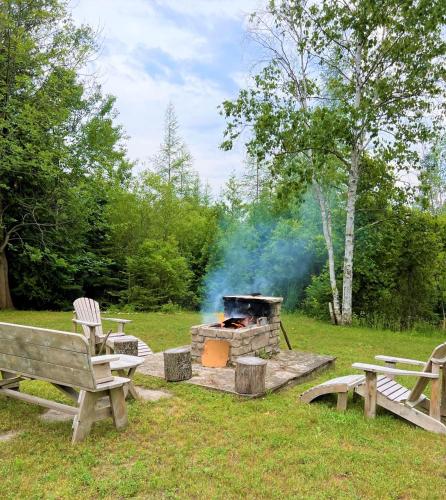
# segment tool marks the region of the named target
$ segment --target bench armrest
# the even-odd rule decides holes
[[[132,320],[116,318],[104,317],[101,318],[104,320],[106,320],[114,322],[126,324],[127,323],[131,323],[132,321]]]
[[[392,363],[398,363],[412,365],[420,366],[424,366],[425,362],[422,361],[405,358],[393,357],[394,356],[376,355],[375,359],[380,361]]]
[[[355,363],[351,366],[354,368],[368,372],[372,372],[396,376],[413,376],[426,378],[433,379],[438,379],[439,375],[434,373],[403,370],[375,365],[363,363]]]
[[[96,385],[105,383],[106,382],[111,382],[115,379],[111,371],[111,363],[119,360],[119,355],[104,355],[100,356],[92,356],[91,359],[94,376],[96,383]]]
[[[74,319],[72,321],[77,324],[86,326],[91,327],[97,327],[101,326],[101,323],[88,322],[86,321]]]
[[[109,363],[116,361],[120,359],[120,355],[103,355],[99,356],[93,356],[91,357],[91,361],[93,366],[100,364]]]

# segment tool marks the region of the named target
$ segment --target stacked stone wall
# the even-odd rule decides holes
[[[260,356],[264,355],[271,356],[279,352],[280,311],[281,305],[280,303],[271,304],[271,312],[267,319],[267,324],[250,326],[243,328],[237,329],[213,327],[210,325],[199,325],[191,328],[191,353],[193,361],[200,363],[205,343],[207,339],[218,339],[228,341],[230,345],[229,362],[234,363],[238,356]]]

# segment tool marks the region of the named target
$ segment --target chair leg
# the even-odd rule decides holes
[[[126,399],[127,399],[129,395],[134,399],[138,401],[139,400],[141,399],[133,383],[132,379],[134,374],[136,370],[136,366],[135,368],[131,368],[126,374],[125,370],[118,370],[118,372],[119,376],[124,377],[130,379],[130,383],[129,381],[124,387],[124,392]]]
[[[444,364],[441,369],[441,380],[442,378],[441,387],[441,414],[442,416],[446,416],[446,367]]]
[[[81,391],[79,398],[79,412],[76,416],[73,423],[73,429],[72,443],[77,443],[83,441],[88,434],[94,421],[95,413],[95,406],[97,398],[97,394],[86,391]]]
[[[436,420],[441,420],[441,388],[442,380],[440,371],[440,367],[436,363],[432,363],[432,373],[436,374],[440,377],[437,379],[432,379],[431,392],[429,415]]]
[[[345,411],[347,408],[348,396],[348,392],[339,392],[337,396],[337,410],[340,411]]]
[[[110,389],[110,397],[112,413],[113,419],[115,426],[118,430],[122,429],[126,427],[128,422],[126,404],[125,400],[124,387],[122,386],[114,389]]]
[[[364,413],[367,418],[374,418],[376,415],[377,386],[377,374],[374,372],[370,372],[366,371],[365,395],[364,400]]]

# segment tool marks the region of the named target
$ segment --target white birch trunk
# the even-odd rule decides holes
[[[342,316],[342,324],[351,324],[352,320],[352,297],[353,275],[354,240],[355,218],[355,210],[357,195],[357,189],[359,177],[359,165],[363,139],[361,132],[354,142],[351,157],[351,162],[348,180],[345,235],[345,245],[343,277]],[[362,47],[358,44],[355,54],[355,79],[356,83],[354,107],[358,109],[361,102],[361,94],[362,90],[360,76],[361,69]],[[361,129],[361,124],[358,123],[357,131]]]
[[[341,312],[338,287],[337,286],[335,268],[335,263],[332,234],[331,213],[330,209],[325,198],[325,196],[319,184],[313,179],[313,187],[320,207],[322,222],[323,233],[326,245],[328,255],[329,275],[331,289],[333,302],[333,311],[335,322],[338,323],[341,321]]]
[[[349,175],[349,181],[347,199],[345,237],[345,250],[344,257],[343,280],[342,315],[342,324],[351,324],[352,320],[352,296],[353,274],[354,238],[355,216],[355,209],[357,194],[357,189],[359,173],[359,155],[356,149],[352,153],[351,169]]]

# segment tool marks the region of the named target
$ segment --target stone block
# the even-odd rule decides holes
[[[246,354],[250,351],[249,346],[240,346],[242,347],[232,348],[231,349],[231,358],[235,356],[240,356]]]
[[[251,345],[253,350],[257,350],[269,344],[269,333],[265,332],[258,335],[254,338],[253,339]]]
[[[233,339],[234,337],[234,332],[230,330],[226,331],[218,331],[217,334],[217,338],[226,339]]]
[[[217,334],[217,333],[216,329],[204,329],[200,332],[203,337],[210,338],[216,338]]]
[[[251,328],[241,332],[238,332],[238,335],[243,339],[250,338],[254,336],[255,336],[255,332],[257,331],[257,328]]]
[[[280,322],[280,317],[281,316],[273,315],[269,317],[268,320],[270,324],[275,324],[275,323],[279,324]]]

